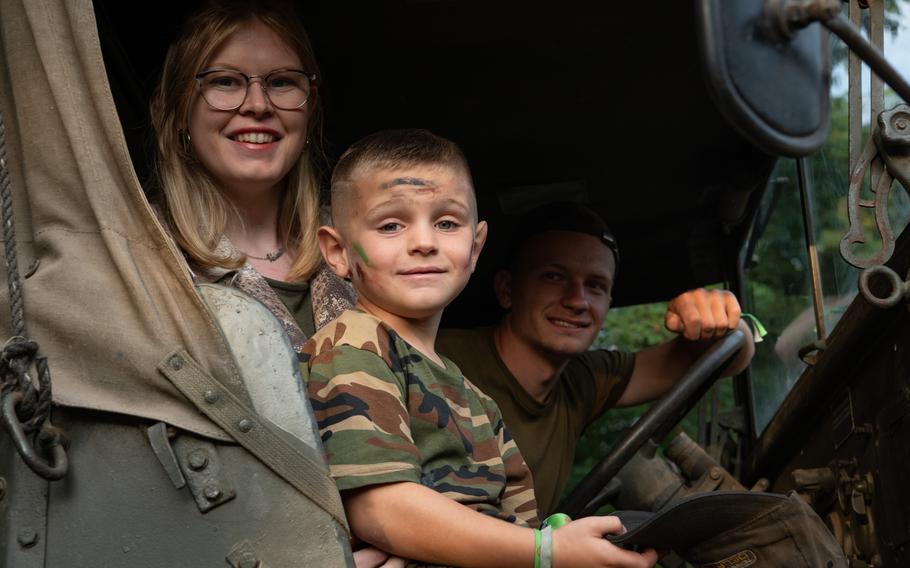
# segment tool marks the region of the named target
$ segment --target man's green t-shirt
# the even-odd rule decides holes
[[[510,372],[496,350],[491,327],[469,330],[441,330],[437,340],[437,351],[453,360],[463,372],[467,379],[495,400],[511,433],[534,476],[535,495],[542,518],[553,513],[571,472],[577,442],[586,427],[616,403],[626,388],[634,367],[634,354],[620,351],[596,350],[575,357],[566,367],[546,401],[541,403],[531,397]]]

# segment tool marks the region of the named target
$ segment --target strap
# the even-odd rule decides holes
[[[323,458],[318,452],[257,413],[201,368],[185,350],[180,349],[169,354],[158,366],[159,371],[204,414],[233,437],[236,441],[304,495],[329,514],[350,534],[337,486],[329,475]]]

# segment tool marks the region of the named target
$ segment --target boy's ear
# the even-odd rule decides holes
[[[486,240],[488,228],[486,221],[479,221],[476,226],[471,255],[471,272],[473,273],[476,267],[477,262]]]
[[[512,273],[506,270],[499,270],[494,277],[494,288],[495,294],[499,303],[502,308],[507,310],[511,309],[512,305],[511,297],[512,293]]]
[[[351,273],[351,267],[344,241],[337,229],[329,226],[321,226],[317,232],[317,239],[322,255],[330,269],[338,276],[342,278],[348,278]]]

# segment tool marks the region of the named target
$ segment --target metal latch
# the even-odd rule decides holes
[[[159,422],[147,430],[152,448],[175,487],[179,489],[187,485],[201,513],[205,513],[222,504],[236,498],[236,490],[221,462],[214,443],[186,434],[177,435],[171,440],[164,423]]]

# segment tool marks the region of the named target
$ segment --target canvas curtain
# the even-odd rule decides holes
[[[245,398],[238,373],[217,326],[196,293],[182,255],[167,238],[149,206],[133,170],[103,64],[93,9],[90,0],[0,0],[0,105],[7,130],[6,143],[14,193],[20,273],[37,263],[35,272],[23,282],[28,336],[37,341],[51,368],[54,399],[57,404],[126,414],[161,421],[204,435],[227,440],[226,434],[201,415],[156,369],[167,353],[183,347],[215,378]],[[11,334],[5,270],[1,270],[0,331],[3,340]]]

